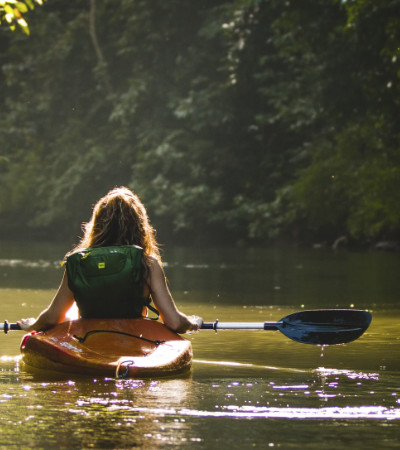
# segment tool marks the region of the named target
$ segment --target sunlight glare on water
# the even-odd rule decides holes
[[[166,271],[177,306],[188,314],[197,313],[207,321],[275,321],[296,311],[321,308],[354,308],[372,310],[373,320],[370,327],[362,337],[349,344],[323,347],[293,342],[278,331],[203,331],[187,336],[193,344],[194,358],[191,372],[176,379],[144,380],[83,377],[29,372],[21,363],[18,350],[23,333],[13,332],[0,336],[0,432],[4,442],[17,442],[21,447],[42,448],[74,448],[191,447],[196,444],[206,448],[250,448],[254,447],[313,448],[391,448],[398,445],[398,421],[400,417],[400,356],[399,343],[400,311],[397,301],[400,284],[398,277],[400,262],[394,255],[267,251],[232,252],[188,251],[178,249],[166,255]],[[11,256],[1,254],[0,269],[1,320],[15,321],[21,317],[35,317],[48,303],[54,294],[62,274],[57,262],[58,253],[36,264],[31,252],[24,257],[25,248],[13,247]]]

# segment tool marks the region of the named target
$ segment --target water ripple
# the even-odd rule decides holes
[[[60,267],[60,262],[41,260],[34,261],[30,260],[16,259],[0,259],[0,267],[10,267],[15,268],[17,267],[38,269],[45,269],[51,267]]]
[[[219,411],[194,410],[190,409],[181,409],[149,408],[133,408],[130,410],[140,413],[148,413],[163,416],[170,416],[174,415],[196,417],[227,417],[248,419],[249,418],[267,418],[296,419],[347,419],[345,420],[357,419],[396,420],[400,420],[400,408],[389,409],[383,406],[337,407],[311,408],[305,408],[277,407],[273,408],[263,407],[255,407],[230,405],[221,407]]]

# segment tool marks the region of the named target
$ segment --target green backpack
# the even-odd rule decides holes
[[[142,317],[144,306],[149,307],[150,298],[143,298],[142,256],[143,248],[136,246],[108,246],[110,247],[88,248],[70,255],[66,260],[66,269],[68,277],[68,285],[74,295],[81,317],[86,318],[129,318]],[[156,309],[150,307],[152,311]]]

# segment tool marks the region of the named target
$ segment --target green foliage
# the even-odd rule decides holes
[[[396,205],[400,199],[400,187],[398,146],[392,149],[384,145],[385,132],[376,128],[373,122],[350,124],[335,138],[333,143],[320,148],[316,153],[312,164],[302,171],[293,190],[293,199],[297,201],[307,218],[309,227],[324,230],[325,235],[333,237],[339,233],[348,234],[354,238],[374,239],[381,237],[394,235],[400,226],[400,214]]]
[[[13,31],[16,29],[17,24],[23,32],[29,36],[30,32],[28,24],[24,17],[24,15],[30,10],[34,10],[35,4],[42,5],[44,0],[0,0],[0,25],[5,24]]]
[[[275,0],[204,0],[196,3],[183,0],[124,0],[84,1],[51,0],[45,7],[36,9],[29,39],[23,39],[16,33],[0,33],[1,81],[0,105],[4,114],[0,123],[0,226],[11,231],[18,224],[37,231],[62,235],[79,233],[79,222],[89,219],[89,206],[114,185],[129,185],[141,196],[162,236],[175,235],[191,241],[231,241],[284,239],[332,241],[342,234],[359,241],[399,238],[399,176],[400,20],[398,1],[348,0],[300,0],[292,3]]]

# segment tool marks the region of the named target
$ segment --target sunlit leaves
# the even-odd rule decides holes
[[[0,0],[0,25],[7,25],[13,32],[16,28],[16,24],[26,34],[30,34],[29,26],[23,15],[34,9],[35,3],[42,6],[44,0],[24,0],[20,1],[16,0]]]

